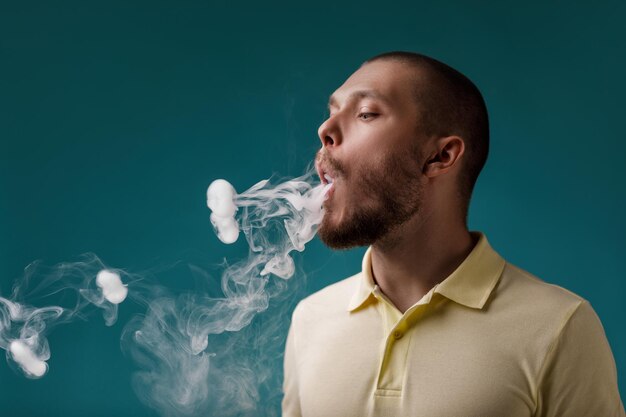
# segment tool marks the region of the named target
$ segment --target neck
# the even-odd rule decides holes
[[[469,232],[464,223],[460,220],[456,222],[441,218],[437,219],[435,214],[417,216],[402,226],[400,230],[392,231],[388,236],[372,245],[371,255],[373,276],[380,289],[402,314],[418,301],[437,284],[445,279],[459,266],[472,250],[477,241]]]

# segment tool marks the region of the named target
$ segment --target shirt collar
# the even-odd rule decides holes
[[[497,283],[505,265],[505,261],[498,253],[493,250],[484,234],[480,232],[470,232],[473,236],[478,237],[478,241],[470,253],[460,265],[445,279],[434,287],[434,291],[460,304],[473,308],[482,309],[493,289]],[[376,287],[373,279],[371,261],[371,247],[369,247],[364,255],[362,263],[362,271],[357,288],[348,305],[348,311],[353,311],[377,300],[374,293]]]

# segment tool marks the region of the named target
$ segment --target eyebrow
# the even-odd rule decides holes
[[[371,98],[379,100],[384,102],[388,104],[390,102],[387,98],[373,90],[359,90],[352,93],[347,97],[346,101],[349,102],[355,99]],[[337,101],[334,95],[331,95],[330,99],[329,97],[328,108],[337,105]]]

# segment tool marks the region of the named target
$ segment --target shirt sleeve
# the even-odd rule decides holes
[[[616,417],[625,417],[624,410],[618,389],[616,365],[601,322],[589,303],[583,299],[575,309],[563,326],[544,362],[538,385],[536,417],[591,417],[595,416]]]
[[[301,412],[296,358],[295,311],[294,313],[288,334],[286,343],[284,359],[284,375],[283,388],[284,396],[282,402],[282,417],[301,417]]]

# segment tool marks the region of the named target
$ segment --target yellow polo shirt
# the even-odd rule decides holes
[[[548,283],[507,262],[494,251],[482,232],[471,232],[480,239],[464,262],[449,276],[433,288],[403,314],[379,290],[372,277],[370,250],[366,252],[360,273],[325,288],[300,302],[294,312],[285,350],[283,417],[402,417],[527,417],[531,416],[588,417],[624,417],[624,409],[618,390],[616,366],[600,320],[588,302],[570,291]]]

